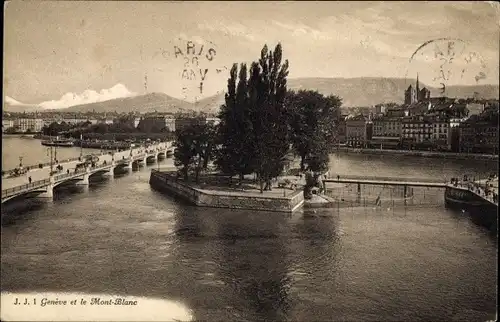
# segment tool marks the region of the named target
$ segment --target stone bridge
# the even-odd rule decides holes
[[[37,196],[38,197],[53,198],[53,189],[58,186],[63,184],[72,183],[79,185],[88,185],[90,177],[96,175],[104,175],[113,176],[115,168],[125,168],[132,169],[133,165],[137,165],[144,164],[148,162],[157,162],[158,158],[164,158],[174,151],[171,142],[162,142],[157,144],[146,147],[142,147],[113,153],[102,154],[96,157],[90,166],[81,157],[74,160],[71,159],[64,163],[58,163],[64,169],[59,173],[55,173],[48,167],[40,168],[32,168],[27,175],[21,177],[9,179],[2,179],[2,185],[4,189],[2,190],[1,201],[3,203],[16,198]],[[28,177],[34,177],[31,183],[26,183]]]

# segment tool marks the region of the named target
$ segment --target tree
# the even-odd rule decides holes
[[[320,163],[326,161],[326,168],[328,164],[327,152],[333,147],[336,140],[336,130],[340,114],[341,99],[335,96],[330,96],[326,97],[316,91],[306,90],[301,90],[298,92],[289,92],[287,96],[287,105],[289,110],[288,119],[291,130],[291,140],[293,148],[301,159],[300,166],[302,171],[304,171],[307,163],[310,169],[314,171],[321,171],[325,169],[325,165]]]
[[[271,189],[271,179],[278,176],[283,169],[285,157],[289,149],[288,125],[286,121],[287,113],[285,108],[286,84],[286,79],[288,75],[288,59],[282,65],[282,46],[278,44],[273,52],[268,50],[267,44],[262,48],[260,61],[252,63],[248,85],[250,114],[253,130],[254,155],[253,162],[259,181],[261,192]]]
[[[246,64],[241,64],[238,80],[238,85],[236,86],[238,70],[237,64],[233,64],[228,81],[228,91],[225,96],[225,103],[221,108],[219,115],[221,122],[219,125],[219,142],[220,148],[216,162],[219,169],[231,177],[236,173],[240,175],[240,183],[245,175],[253,172],[252,166],[253,152],[251,141],[252,139],[252,124],[250,118],[250,113],[248,97],[247,72]]]
[[[202,170],[206,170],[209,161],[213,155],[214,142],[213,137],[214,139],[213,133],[214,135],[213,125],[202,122],[197,122],[192,126],[193,134],[193,142],[194,156],[195,166],[194,164],[195,172],[195,179],[198,184],[199,180],[199,175]]]
[[[177,167],[181,167],[180,171],[182,172],[185,181],[189,180],[188,179],[189,167],[192,165],[195,152],[193,144],[194,136],[192,129],[188,127],[183,128],[183,129],[176,131],[176,140],[172,143],[175,148],[174,153],[174,165]]]
[[[197,118],[191,123],[177,131],[176,132],[176,139],[173,144],[176,148],[174,154],[174,163],[176,167],[180,167],[184,177],[184,180],[188,180],[188,174],[190,169],[194,169],[196,182],[198,182],[201,170],[206,168],[210,159],[213,155],[214,141],[214,132],[213,125],[207,124],[203,118]]]

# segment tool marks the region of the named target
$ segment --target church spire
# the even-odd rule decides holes
[[[417,72],[416,88],[417,93],[419,90],[419,76]]]

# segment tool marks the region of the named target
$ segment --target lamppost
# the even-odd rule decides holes
[[[52,146],[47,149],[47,154],[48,156],[50,151],[50,172],[49,176],[52,176],[53,170],[53,153],[52,155],[53,150],[52,149],[53,147]]]
[[[160,171],[160,167],[158,155],[159,151],[159,148],[156,148],[156,152],[154,153],[156,153],[156,157],[157,167],[158,171]]]
[[[83,135],[81,132],[80,137],[80,159],[84,158],[83,157]]]

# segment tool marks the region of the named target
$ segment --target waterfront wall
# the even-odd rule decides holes
[[[334,150],[333,152],[353,153],[357,153],[375,155],[388,155],[395,156],[399,155],[406,156],[413,156],[433,158],[455,159],[478,160],[485,160],[498,161],[498,155],[481,154],[465,153],[441,152],[406,150],[368,149],[339,148]]]
[[[303,191],[297,191],[288,197],[260,196],[253,196],[247,195],[243,192],[228,192],[212,190],[204,190],[193,187],[188,184],[181,181],[177,181],[176,177],[164,172],[159,172],[153,169],[150,178],[150,185],[154,188],[181,198],[195,205],[205,207],[236,209],[243,209],[267,211],[280,212],[292,212],[302,206],[304,202]]]

